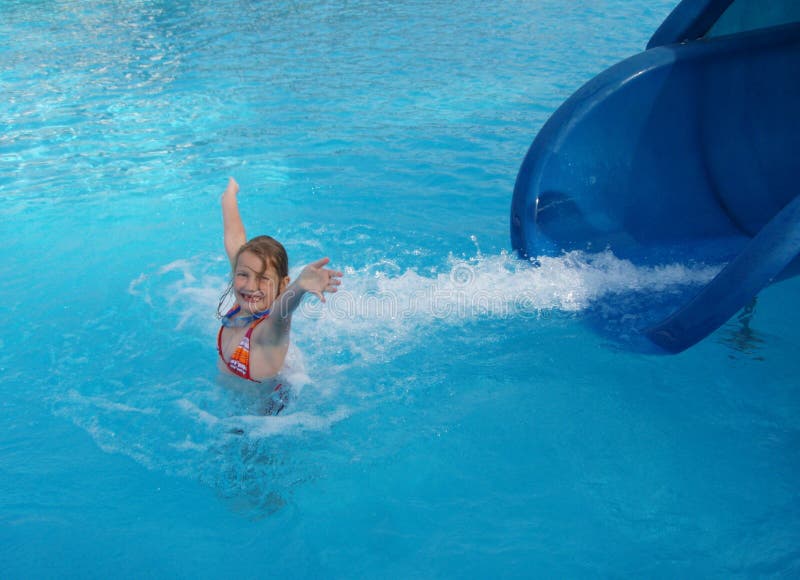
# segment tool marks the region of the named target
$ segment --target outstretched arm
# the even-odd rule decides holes
[[[280,343],[287,339],[291,321],[292,314],[300,304],[305,295],[309,293],[318,296],[323,303],[325,299],[324,293],[335,293],[341,283],[342,272],[324,268],[330,262],[330,258],[323,258],[306,266],[295,281],[286,288],[278,297],[272,305],[270,319],[273,323],[269,325],[270,330],[258,337],[264,342]]]
[[[247,242],[245,230],[239,211],[238,206],[237,196],[239,189],[238,183],[231,177],[221,199],[223,217],[224,237],[224,241],[225,249],[231,263],[232,267],[235,267],[234,260],[238,251]]]
[[[286,345],[289,341],[289,330],[292,324],[292,314],[303,300],[306,294],[314,294],[325,303],[325,294],[329,292],[337,292],[341,283],[342,273],[337,270],[331,270],[324,267],[330,262],[330,258],[323,258],[304,267],[295,281],[290,284],[288,288],[280,293],[270,309],[270,315],[265,324],[260,324],[252,335],[252,339],[257,345],[272,347],[278,345]]]
[[[325,302],[324,294],[336,292],[341,282],[342,272],[325,268],[331,259],[325,257],[306,266],[295,281],[277,298],[273,312],[282,319],[288,319],[301,302],[306,293],[317,295],[321,301]]]

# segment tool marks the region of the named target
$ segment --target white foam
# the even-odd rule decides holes
[[[178,407],[186,414],[192,417],[195,421],[210,427],[216,426],[220,421],[220,419],[212,414],[200,408],[193,402],[187,399],[183,398],[177,401]]]
[[[143,273],[138,277],[130,282],[128,289],[129,294],[136,296],[141,296],[145,303],[152,306],[152,300],[150,296],[149,292],[147,288],[140,290],[139,287],[145,283],[147,279],[147,275]]]
[[[100,449],[104,452],[110,454],[124,454],[148,469],[154,469],[154,461],[150,452],[141,445],[132,445],[127,441],[125,436],[118,437],[117,432],[101,425],[101,421],[105,422],[105,416],[88,413],[82,407],[80,412],[76,412],[72,409],[65,407],[56,411],[57,415],[70,418],[75,425],[85,430]],[[79,395],[76,400],[81,399]]]
[[[552,312],[579,313],[606,296],[627,292],[668,292],[684,286],[707,283],[716,273],[719,267],[675,264],[657,267],[639,267],[608,252],[593,254],[574,252],[558,257],[541,257],[533,264],[507,254],[469,258],[450,258],[443,269],[425,272],[412,269],[401,270],[394,262],[386,260],[359,268],[348,268],[340,291],[323,304],[315,300],[304,301],[295,327],[309,351],[320,352],[337,345],[355,359],[374,361],[390,358],[418,343],[438,327],[456,327],[483,319],[539,318]]]
[[[587,308],[591,303],[607,294],[636,291],[663,292],[675,287],[705,283],[715,275],[719,268],[715,266],[689,266],[678,264],[655,267],[639,267],[626,260],[621,260],[608,251],[597,254],[572,252],[559,257],[542,257],[536,260],[536,265],[518,259],[504,252],[496,256],[469,258],[450,258],[444,271],[424,274],[412,269],[397,273],[399,269],[393,262],[385,260],[359,269],[347,268],[341,291],[331,297],[325,306],[313,301],[305,301],[300,309],[308,316],[337,324],[375,318],[387,323],[408,320],[434,320],[455,322],[480,317],[500,318],[537,315],[544,311],[558,310],[572,313]]]
[[[185,439],[178,443],[172,443],[168,445],[173,448],[179,451],[187,451],[204,452],[208,450],[208,444],[200,444],[193,441],[191,437],[187,435]]]
[[[169,263],[159,269],[158,276],[163,277],[173,273],[179,273],[182,277],[161,287],[157,292],[162,295],[168,306],[180,308],[180,316],[175,325],[175,330],[180,330],[197,321],[202,321],[202,328],[209,333],[213,333],[219,324],[215,316],[220,298],[228,284],[224,277],[206,272],[209,262],[196,259],[180,259]],[[129,284],[129,294],[143,296],[146,303],[152,305],[150,290],[145,284],[148,279],[147,274],[143,274]],[[221,258],[215,258],[209,265],[215,266],[222,262]],[[199,272],[196,277],[195,271]]]
[[[90,406],[96,409],[126,413],[130,413],[148,415],[155,415],[159,414],[159,410],[151,407],[145,408],[140,408],[125,404],[116,402],[103,397],[95,396],[83,396],[74,389],[69,389],[66,399],[74,404],[85,406]]]
[[[326,415],[318,415],[304,411],[282,414],[277,416],[247,415],[231,417],[224,420],[223,424],[231,429],[241,430],[242,434],[254,439],[271,437],[277,435],[296,434],[301,432],[316,431],[327,431],[334,424],[341,421],[350,416],[350,410],[344,407],[339,407]]]
[[[653,267],[638,266],[607,251],[599,253],[572,252],[556,257],[541,257],[532,262],[521,260],[506,252],[486,257],[476,247],[476,256],[468,258],[450,257],[442,268],[404,268],[389,257],[360,267],[345,267],[342,287],[324,303],[312,297],[303,302],[295,315],[294,338],[306,352],[314,352],[314,359],[322,352],[344,360],[344,368],[354,359],[370,360],[391,356],[403,343],[414,342],[414,337],[436,325],[460,325],[478,319],[538,318],[549,312],[577,313],[609,295],[634,292],[666,293],[688,286],[707,283],[719,270],[721,266],[704,264],[690,265],[677,263]],[[194,327],[212,336],[219,326],[214,313],[227,282],[221,276],[207,273],[210,268],[218,268],[220,260],[197,259],[172,261],[158,271],[161,276],[181,275],[151,292],[162,294],[178,318],[176,329]],[[141,294],[143,282],[137,279],[133,287]]]

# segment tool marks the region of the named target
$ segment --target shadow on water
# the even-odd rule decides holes
[[[751,324],[755,314],[757,298],[753,298],[751,302],[739,312],[737,316],[726,324],[721,330],[716,342],[730,349],[729,358],[735,359],[743,357],[762,362],[766,359],[759,353],[765,345],[765,339],[761,337],[760,333],[752,328]]]
[[[690,286],[669,292],[659,293],[632,292],[611,294],[595,301],[582,314],[583,321],[594,332],[604,337],[606,344],[611,348],[643,354],[666,354],[645,336],[643,331],[656,322],[665,318],[694,291]],[[755,314],[757,301],[755,297],[749,304],[712,336],[711,340],[731,350],[728,355],[731,359],[746,358],[757,361],[765,361],[762,351],[766,344],[766,339],[752,324]]]

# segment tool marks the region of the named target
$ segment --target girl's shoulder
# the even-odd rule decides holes
[[[288,343],[291,318],[281,318],[270,314],[257,322],[253,328],[251,341],[265,347],[272,348]]]

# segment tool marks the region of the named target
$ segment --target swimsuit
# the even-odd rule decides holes
[[[252,317],[248,321],[250,325],[245,335],[233,353],[230,360],[226,362],[222,349],[222,335],[223,331],[226,326],[235,326],[238,324],[225,324],[233,321],[232,317],[241,310],[238,305],[228,312],[223,318],[223,323],[219,330],[217,343],[219,355],[226,366],[233,374],[242,378],[255,382],[261,382],[252,378],[250,374],[249,356],[251,335],[256,326],[268,318],[269,310],[257,314]]]
[[[217,343],[219,355],[226,366],[235,376],[258,383],[262,382],[252,378],[250,374],[249,356],[251,335],[256,326],[268,318],[269,310],[255,314],[251,317],[239,317],[243,318],[249,318],[250,327],[234,351],[230,360],[226,362],[222,349],[222,332],[226,326],[240,326],[231,318],[241,309],[237,305],[223,317],[223,323],[219,330]],[[284,389],[283,384],[278,383],[274,389],[266,410],[267,415],[278,415],[288,402],[288,389]]]

